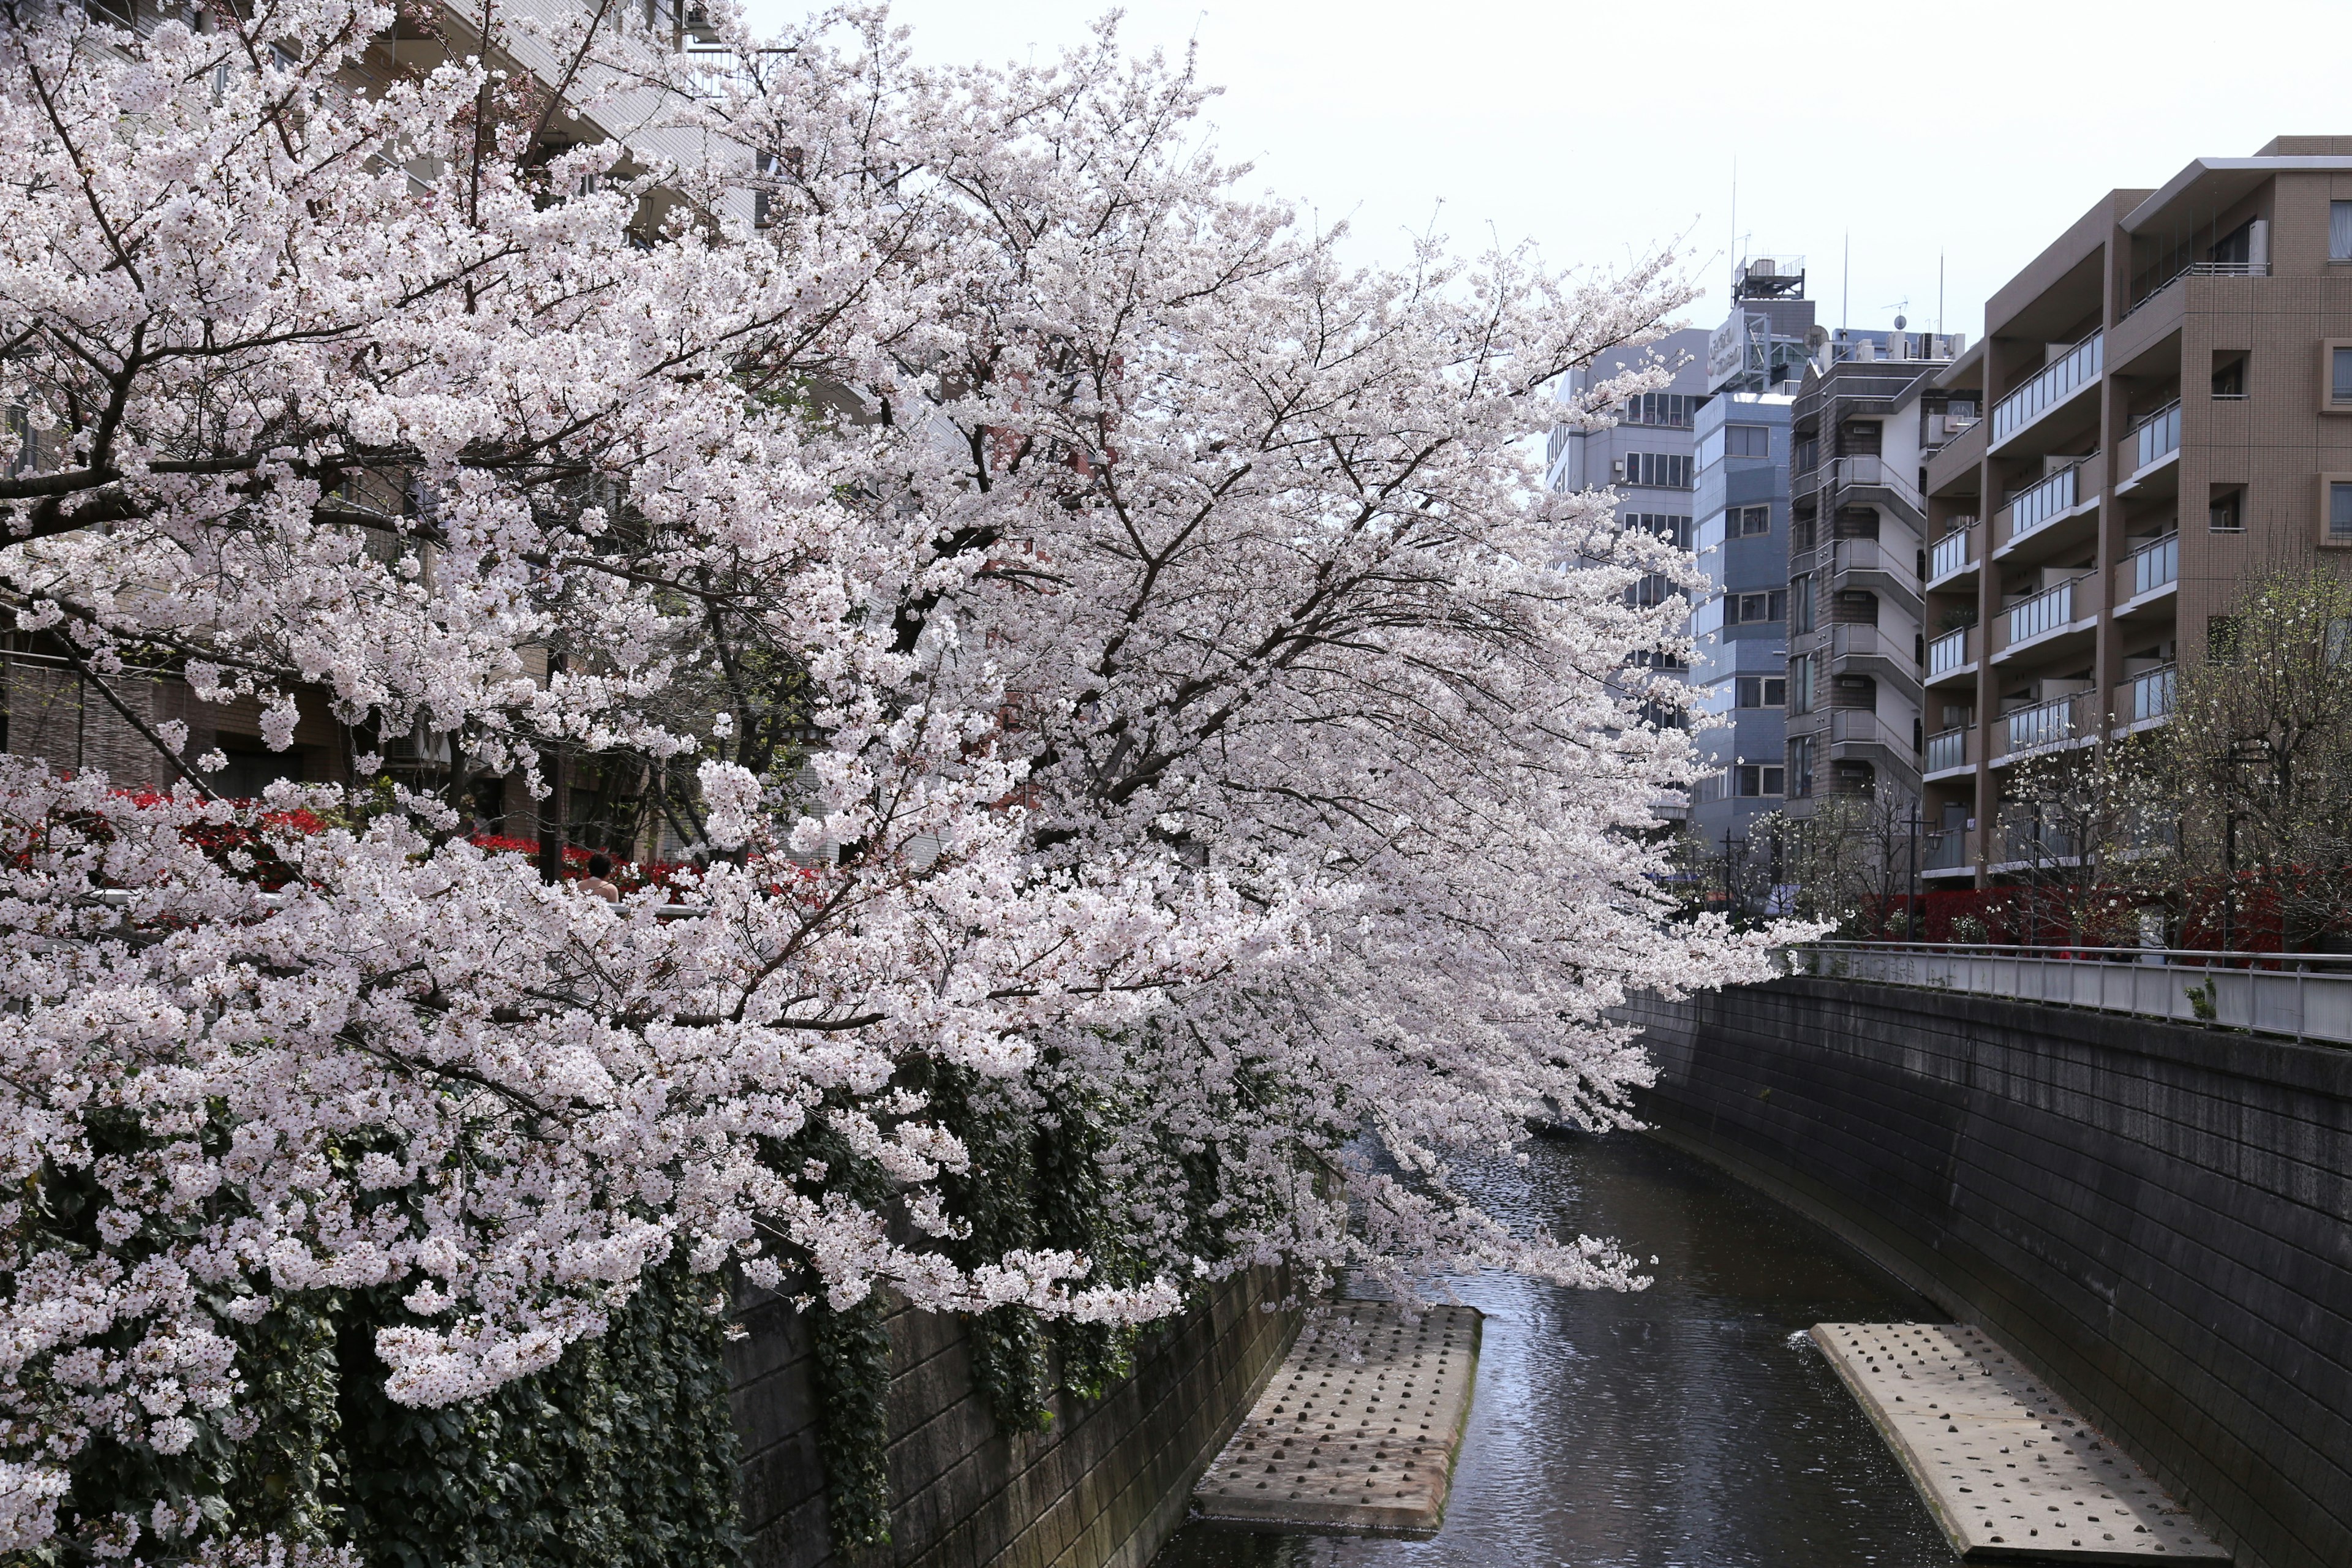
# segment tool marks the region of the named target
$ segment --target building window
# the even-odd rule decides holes
[[[1799,714],[1810,712],[1813,709],[1818,656],[1809,655],[1790,661],[1788,694],[1790,712]]]
[[[1688,454],[1629,453],[1621,460],[1622,483],[1631,486],[1686,489],[1692,487],[1693,459]]]
[[[2330,372],[2329,402],[2337,405],[2352,405],[2352,347],[2336,346],[2332,348],[2330,353]]]
[[[1765,426],[1734,424],[1725,426],[1726,450],[1728,457],[1769,458],[1770,454],[1770,426]]]
[[[1785,677],[1739,677],[1737,680],[1737,706],[1745,709],[1782,707],[1786,704],[1787,682]]]
[[[1620,513],[1622,529],[1626,531],[1645,532],[1671,543],[1679,549],[1689,550],[1692,543],[1692,518],[1686,514]]]
[[[1621,423],[1647,426],[1685,428],[1691,426],[1693,415],[1701,399],[1693,395],[1662,393],[1644,393],[1629,399],[1621,414]]]
[[[2333,547],[2352,547],[2352,477],[2326,476],[2326,507],[2322,544]]]
[[[2330,242],[2330,259],[2336,261],[2352,261],[2352,201],[2331,201],[2330,205],[2329,238]]]
[[[2212,495],[2209,504],[2209,528],[2213,532],[2239,532],[2243,531],[2243,490],[2233,488]]]
[[[1784,792],[1785,773],[1783,767],[1759,764],[1739,764],[1733,771],[1736,792],[1739,797],[1780,797]]]
[[[1801,575],[1792,579],[1789,591],[1795,617],[1789,630],[1795,635],[1809,634],[1816,628],[1811,577],[1808,575]]]
[[[2211,394],[2214,398],[2223,400],[2242,400],[2247,395],[2247,356],[2242,353],[2225,357],[2217,353],[2211,378]]]
[[[1769,534],[1772,520],[1770,505],[1738,507],[1732,510],[1733,526],[1730,531],[1736,536],[1745,537]]]
[[[1811,793],[1811,785],[1814,743],[1812,736],[1800,736],[1790,742],[1784,785],[1785,793],[1800,797],[1809,796]]]
[[[1730,595],[1726,595],[1727,621],[1736,624],[1759,623],[1785,619],[1788,594],[1786,590]]]

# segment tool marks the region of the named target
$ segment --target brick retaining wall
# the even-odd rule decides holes
[[[1046,1432],[1009,1437],[1000,1433],[971,1384],[962,1321],[905,1310],[889,1319],[894,1363],[889,1414],[893,1543],[854,1561],[902,1568],[1144,1568],[1186,1515],[1192,1483],[1241,1418],[1257,1385],[1279,1362],[1297,1325],[1292,1315],[1258,1310],[1283,1292],[1279,1277],[1266,1270],[1226,1282],[1200,1309],[1145,1337],[1134,1374],[1091,1405],[1059,1397]],[[736,1422],[742,1447],[740,1498],[750,1568],[815,1568],[847,1561],[833,1552],[826,1529],[806,1324],[786,1302],[769,1301],[745,1315],[749,1336],[730,1349]]]
[[[1642,1107],[1662,1136],[1730,1168],[1826,1224],[1954,1314],[2000,1337],[2152,1470],[2248,1563],[2266,1568],[2342,1568],[2352,1562],[2352,1052],[1996,998],[1797,977],[1677,1004],[1638,1006],[1661,1077]]]

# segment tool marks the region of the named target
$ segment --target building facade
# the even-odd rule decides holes
[[[1786,776],[1790,816],[1802,816],[1827,793],[1864,795],[1905,811],[1919,798],[1924,742],[1921,672],[1926,652],[1924,584],[1929,531],[1924,491],[1924,461],[1975,419],[1975,404],[1933,384],[1958,347],[1958,339],[1902,330],[1837,332],[1815,353],[1792,407],[1794,465],[1786,587],[1789,605]]]
[[[1691,683],[1697,689],[1696,707],[1713,721],[1696,736],[1701,752],[1720,773],[1699,783],[1691,807],[1692,828],[1708,845],[1735,858],[1756,817],[1781,809],[1784,792],[1787,563],[1793,391],[1819,334],[1801,259],[1757,258],[1743,262],[1733,271],[1731,310],[1708,339],[1706,400],[1695,419],[1694,546],[1713,589],[1694,606]]]
[[[1989,414],[1927,460],[1926,698],[1934,719],[1922,755],[1933,876],[1990,881],[2032,866],[2032,849],[2001,808],[2006,771],[2031,752],[2162,723],[2170,711],[2175,668],[2203,658],[2250,575],[2270,565],[2344,558],[2352,549],[2352,137],[2280,137],[2250,158],[2200,158],[2158,190],[2112,191],[1987,303],[1985,340],[1937,378],[1954,396],[1981,389]]]

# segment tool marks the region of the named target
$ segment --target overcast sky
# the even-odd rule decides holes
[[[1402,258],[1407,234],[1435,223],[1461,248],[1532,237],[1553,263],[1610,265],[1656,244],[1680,244],[1710,294],[1690,312],[1696,325],[1719,319],[1735,226],[1748,255],[1803,255],[1823,322],[1885,327],[1905,302],[1914,329],[1936,327],[1941,258],[1944,330],[1980,334],[1983,300],[2110,187],[2159,185],[2195,155],[2246,156],[2276,133],[2352,132],[2346,61],[2352,5],[2277,0],[1904,4],[1904,0],[1631,0],[1611,5],[1468,0],[1406,5],[1382,0],[1133,0],[1122,33],[1132,48],[1199,43],[1204,78],[1226,89],[1212,109],[1221,150],[1258,165],[1251,182],[1350,223],[1364,258]],[[1096,0],[898,0],[919,56],[933,61],[1048,58],[1108,7]],[[799,15],[794,0],[746,0],[755,19]]]

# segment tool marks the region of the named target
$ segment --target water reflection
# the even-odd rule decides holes
[[[1487,1313],[1476,1398],[1444,1530],[1431,1542],[1276,1536],[1190,1526],[1158,1557],[1154,1568],[1386,1568],[1390,1565],[1567,1564],[1571,1568],[1948,1568],[1954,1558],[1895,1462],[1819,1355],[1790,1336],[1819,1321],[1934,1319],[1941,1315],[1822,1231],[1696,1161],[1637,1134],[1541,1141],[1525,1169],[1496,1167],[1474,1184],[1488,1209],[1519,1223],[1545,1222],[1562,1234],[1608,1234],[1643,1256],[1658,1255],[1654,1286],[1640,1294],[1569,1292],[1499,1276],[1464,1283],[1460,1293]]]

